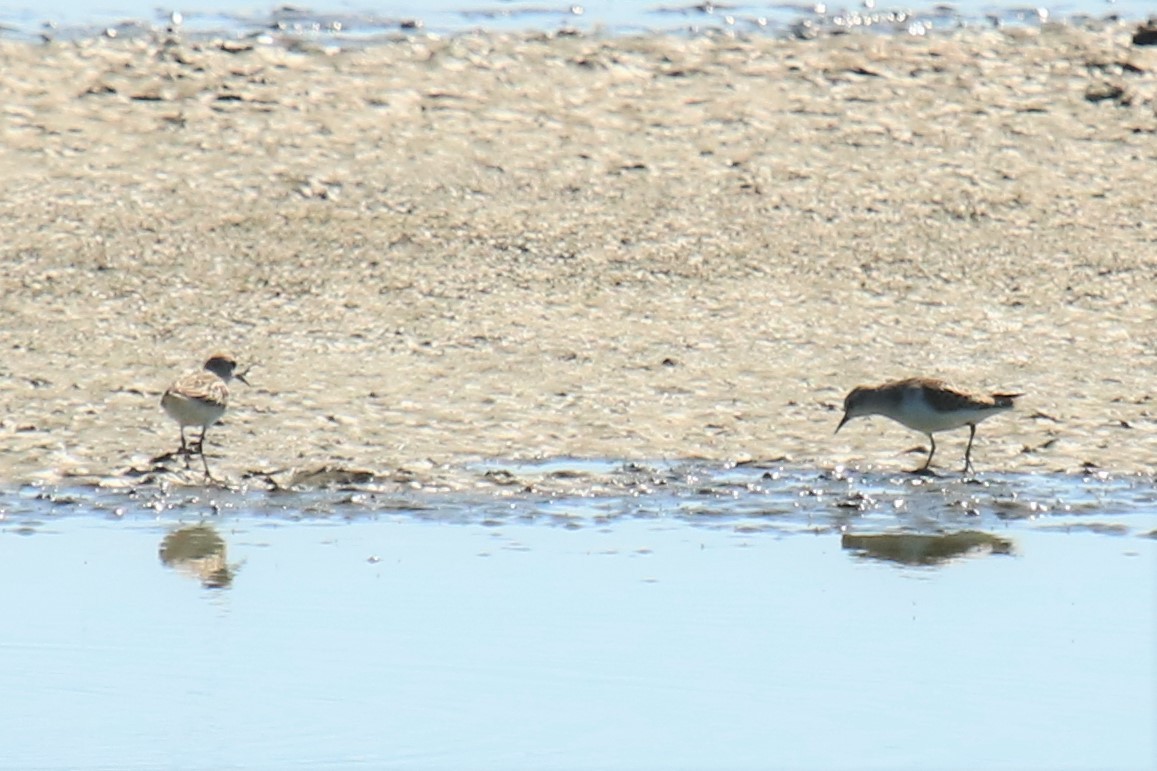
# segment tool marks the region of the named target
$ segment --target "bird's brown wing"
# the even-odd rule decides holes
[[[167,389],[165,393],[214,405],[226,406],[228,399],[229,392],[225,383],[217,376],[207,372],[197,372],[181,377]]]
[[[938,410],[949,411],[959,409],[986,409],[1012,407],[1012,400],[1022,394],[1001,394],[985,395],[971,394],[947,385],[944,381],[929,379],[915,379],[914,385],[918,385],[924,389],[924,394],[929,403]]]

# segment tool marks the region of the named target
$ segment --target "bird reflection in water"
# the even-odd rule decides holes
[[[948,534],[891,533],[879,534],[857,534],[845,533],[842,537],[842,548],[865,558],[916,566],[936,566],[967,556],[981,554],[1009,555],[1013,553],[1014,547],[1011,541],[984,532],[962,531]]]
[[[226,543],[213,527],[205,523],[180,528],[166,535],[159,546],[159,558],[163,564],[200,580],[204,588],[230,588],[236,568],[228,564],[226,557]]]

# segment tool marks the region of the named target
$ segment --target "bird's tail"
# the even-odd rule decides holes
[[[996,394],[992,394],[992,398],[996,407],[1001,408],[1014,408],[1014,400],[1024,395],[1023,393],[998,393]]]

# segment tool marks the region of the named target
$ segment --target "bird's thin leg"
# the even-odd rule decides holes
[[[966,448],[964,473],[967,474],[970,470],[974,470],[970,459],[970,455],[976,430],[975,424],[969,424],[970,430],[970,436],[968,444]]]
[[[936,449],[935,441],[932,434],[928,434],[930,442],[930,451],[927,459],[925,463],[921,468],[917,470],[920,473],[929,471],[931,462]]]
[[[189,457],[189,453],[184,432],[185,426],[181,424],[180,429],[180,438],[181,442],[180,453],[184,458],[187,469],[190,464]]]
[[[196,442],[191,444],[190,453],[197,454],[203,453],[205,431],[207,427],[203,426],[200,437]]]
[[[200,453],[204,468],[206,478],[212,480],[213,478],[209,470],[205,453],[205,435],[207,430],[207,426],[203,426],[200,439]]]

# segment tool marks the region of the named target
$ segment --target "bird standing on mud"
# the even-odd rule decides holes
[[[186,426],[201,426],[201,434],[195,450],[202,458],[206,477],[212,478],[205,458],[204,445],[207,428],[219,421],[227,409],[229,396],[228,383],[235,378],[248,385],[242,373],[236,373],[237,362],[229,353],[216,353],[205,362],[203,369],[183,376],[171,384],[162,396],[161,405],[167,414],[180,424],[181,451],[185,458],[187,468],[189,464],[188,456],[191,452],[186,443],[185,430]]]
[[[964,474],[973,469],[970,456],[977,424],[991,416],[1013,408],[1015,399],[1024,394],[1016,393],[998,393],[990,395],[974,395],[954,389],[941,380],[925,378],[910,378],[872,386],[858,386],[848,394],[844,402],[845,414],[837,427],[836,434],[848,422],[855,418],[881,414],[929,437],[931,445],[927,461],[913,473],[928,473],[936,448],[933,433],[969,426],[970,438],[966,449]]]

